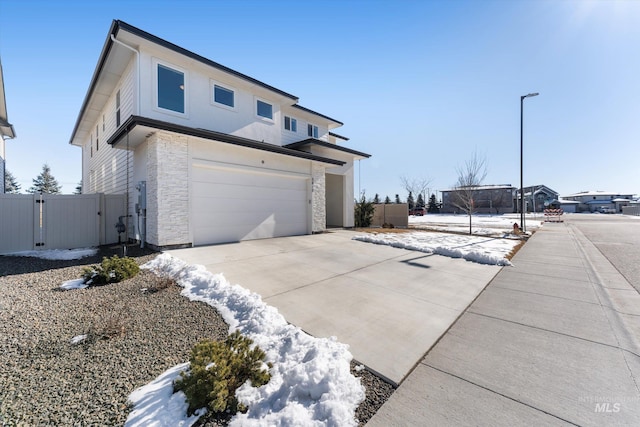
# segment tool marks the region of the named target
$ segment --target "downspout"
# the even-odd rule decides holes
[[[140,108],[141,91],[140,84],[140,54],[138,50],[116,39],[112,33],[110,37],[113,42],[129,50],[134,52],[136,55],[136,72],[137,76],[136,81],[137,90],[135,114],[139,116]]]
[[[111,41],[135,53],[136,57],[136,84],[137,88],[135,112],[134,114],[139,115],[141,95],[140,80],[140,54],[138,50],[116,39],[113,33],[110,36]],[[126,198],[125,200],[127,213],[130,209],[129,202],[129,193],[130,189],[129,180],[129,159],[130,155],[129,144],[129,130],[127,129],[127,166]],[[126,232],[126,240],[124,248],[125,253],[124,254],[126,257],[126,243],[128,243],[129,235],[129,228],[127,225]],[[144,247],[144,240],[141,239],[141,247]]]

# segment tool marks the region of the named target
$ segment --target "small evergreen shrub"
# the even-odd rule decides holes
[[[359,227],[365,228],[370,226],[372,222],[374,214],[375,208],[373,201],[367,201],[367,200],[363,191],[360,201],[356,201],[354,208],[354,217],[355,227]]]
[[[139,273],[139,267],[133,258],[128,257],[120,258],[116,255],[110,258],[104,257],[100,265],[95,267],[85,267],[83,273],[84,283],[92,285],[102,285],[110,283],[116,283],[133,277]]]
[[[223,342],[204,340],[195,345],[190,356],[190,373],[181,372],[181,377],[174,383],[174,391],[184,391],[189,405],[188,414],[192,415],[198,408],[206,407],[211,411],[220,413],[227,411],[233,414],[246,411],[246,407],[239,403],[235,395],[236,390],[249,379],[252,386],[257,387],[264,385],[271,379],[268,371],[262,369],[264,362],[265,354],[258,346],[252,347],[253,341],[236,331]],[[273,367],[269,362],[268,367]]]

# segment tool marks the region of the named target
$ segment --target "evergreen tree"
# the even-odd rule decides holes
[[[439,213],[439,208],[437,203],[435,194],[432,194],[429,199],[428,207],[427,209],[428,213]]]
[[[378,193],[376,193],[374,197],[373,202],[375,204],[380,204],[380,199]]]
[[[399,195],[397,193],[395,196],[395,202],[396,204],[400,204],[403,202],[400,199]]]
[[[4,176],[5,184],[5,193],[10,194],[19,194],[21,188],[20,184],[16,181],[15,177],[7,170],[5,170],[5,178]]]
[[[76,187],[74,193],[76,195],[81,195],[82,193],[82,180],[81,180]]]
[[[407,199],[408,209],[410,210],[414,208],[415,204],[414,198],[412,192],[410,191]]]
[[[354,208],[354,217],[355,227],[369,227],[371,224],[373,219],[375,208],[373,202],[367,200],[363,191],[360,201],[356,201]]]
[[[44,164],[41,172],[36,179],[33,179],[33,185],[28,191],[28,193],[35,194],[43,193],[44,194],[60,194],[61,187],[51,173],[50,167],[46,164]]]
[[[388,195],[387,197],[386,195],[384,202],[384,204],[391,204],[391,200]]]
[[[425,202],[423,197],[420,193],[416,202],[416,207],[420,208],[424,208],[425,206]]]

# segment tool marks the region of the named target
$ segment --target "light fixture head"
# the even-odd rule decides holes
[[[531,97],[537,96],[540,94],[536,92],[537,93],[530,93],[526,95],[522,96],[522,98]]]

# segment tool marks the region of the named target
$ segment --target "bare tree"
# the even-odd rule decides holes
[[[415,196],[422,194],[424,199],[426,196],[426,192],[431,181],[431,178],[409,178],[404,175],[400,177],[401,183],[403,187],[407,192],[412,194]]]
[[[478,192],[478,187],[481,185],[487,174],[486,157],[480,158],[475,150],[472,156],[464,165],[460,166],[456,169],[458,176],[452,197],[452,205],[466,213],[469,217],[469,234],[472,234],[472,216],[477,205],[476,199]]]

